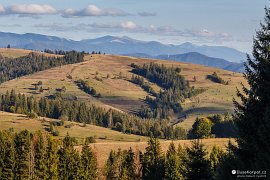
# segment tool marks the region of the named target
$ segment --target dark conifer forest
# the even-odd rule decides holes
[[[17,58],[8,58],[0,56],[0,83],[26,75],[32,74],[32,73],[45,70],[51,68],[64,65],[76,63],[83,62],[83,60],[84,54],[79,52],[73,51],[69,51],[71,52],[66,52],[64,56],[62,57],[58,57],[48,56],[40,54],[32,53],[26,56]]]

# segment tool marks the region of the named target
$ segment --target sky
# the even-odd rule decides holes
[[[27,33],[36,33],[57,36],[73,40],[90,39],[107,35],[120,36],[128,36],[135,39],[150,41],[157,41],[168,44],[181,44],[186,42],[190,42],[199,45],[212,45],[233,47],[244,52],[250,53],[252,49],[252,44],[255,33],[260,28],[260,24],[263,20],[265,12],[264,10],[265,6],[269,6],[269,0],[49,0],[45,1],[37,0],[0,0],[0,32]]]

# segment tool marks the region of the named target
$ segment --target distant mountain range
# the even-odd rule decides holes
[[[59,50],[70,50],[85,51],[89,52],[94,51],[101,51],[109,54],[130,55],[138,57],[144,56],[149,57],[154,57],[160,59],[164,59],[182,61],[216,67],[229,70],[236,69],[233,71],[238,71],[242,69],[243,63],[246,58],[246,54],[235,49],[222,46],[198,46],[191,43],[184,43],[180,45],[165,44],[155,41],[143,41],[134,39],[124,36],[125,37],[106,36],[94,39],[86,39],[79,41],[71,40],[54,36],[49,36],[38,34],[29,33],[23,34],[0,32],[0,47],[5,47],[9,44],[15,48],[31,49],[43,51],[44,49]]]
[[[188,53],[172,55],[164,55],[152,56],[147,54],[141,53],[124,54],[127,56],[131,56],[141,58],[148,58],[155,59],[170,60],[184,62],[203,65],[208,66],[219,68],[235,72],[243,72],[245,68],[244,67],[244,63],[238,63],[232,62],[219,58],[215,58],[211,57],[195,52],[190,52]]]

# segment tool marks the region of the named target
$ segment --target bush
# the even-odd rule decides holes
[[[59,131],[57,130],[55,131],[53,131],[52,134],[54,136],[59,136]]]
[[[216,72],[215,72],[211,75],[207,75],[207,77],[205,77],[213,82],[222,84],[227,85],[228,85],[228,82],[224,81],[221,77],[218,76]]]
[[[91,136],[89,137],[87,137],[86,140],[87,143],[96,143],[96,141],[95,137]]]
[[[211,137],[211,131],[213,124],[213,122],[209,119],[205,117],[203,118],[197,118],[195,122],[192,127],[192,128],[189,133],[190,138],[196,138],[194,139],[202,138],[206,138]]]
[[[33,119],[38,117],[38,115],[34,112],[33,111],[29,113],[28,116],[29,118]]]

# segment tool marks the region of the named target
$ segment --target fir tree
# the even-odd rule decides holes
[[[6,131],[2,131],[4,132],[0,132],[0,151],[1,155],[0,160],[0,179],[5,179],[10,180],[14,179],[15,158],[15,154],[14,143],[13,138],[14,138],[12,134]]]
[[[34,163],[34,172],[35,176],[34,177],[38,179],[46,179],[46,174],[47,170],[45,157],[46,155],[46,146],[45,141],[43,135],[41,131],[39,131],[35,134],[34,135],[33,139],[34,143],[34,150],[35,154]]]
[[[107,161],[105,167],[104,172],[105,170],[104,174],[108,180],[119,179],[120,176],[119,167],[117,163],[118,159],[117,160],[117,156],[115,152],[111,150]]]
[[[15,142],[16,155],[15,174],[15,179],[29,179],[30,177],[30,166],[31,166],[30,162],[30,158],[31,144],[30,135],[29,131],[25,130],[16,134],[14,142]]]
[[[180,159],[177,153],[176,147],[175,146],[173,142],[171,143],[170,144],[168,150],[166,154],[165,171],[165,179],[170,180],[175,180],[184,179],[181,176],[179,169],[180,163]]]
[[[93,151],[85,141],[84,145],[83,145],[81,158],[82,164],[82,175],[81,173],[82,179],[89,180],[93,180],[97,178],[97,163],[95,155]]]
[[[136,173],[135,166],[135,161],[134,159],[135,155],[132,149],[130,148],[129,150],[124,152],[123,155],[124,156],[123,159],[122,167],[125,172],[121,173],[124,174],[128,177],[128,179],[132,180],[136,179],[136,175],[135,171]]]
[[[46,153],[46,159],[45,157],[46,163],[46,174],[47,178],[51,180],[55,180],[59,179],[58,176],[59,167],[58,166],[59,158],[57,152],[58,149],[55,140],[54,141],[50,135],[47,139],[48,143]]]
[[[157,180],[159,179],[163,179],[164,175],[164,156],[162,153],[161,147],[159,142],[158,139],[154,138],[150,138],[148,142],[148,147],[146,147],[146,150],[144,154],[143,153],[142,164],[142,174],[144,179],[153,179]]]
[[[211,165],[212,168],[214,172],[216,171],[221,161],[224,157],[225,153],[222,150],[222,149],[216,146],[213,146],[212,150],[210,154],[209,158]]]
[[[211,178],[211,166],[209,161],[206,156],[207,156],[207,154],[206,150],[200,140],[194,140],[191,147],[187,147],[187,158],[185,163],[187,172],[186,173],[185,178],[189,179],[190,180],[206,180]]]
[[[79,179],[81,164],[80,157],[78,153],[74,148],[76,142],[75,138],[73,138],[71,137],[67,134],[63,140],[63,146],[59,151],[59,179],[64,179],[62,180],[69,179]]]
[[[270,51],[269,47],[270,41],[270,9],[266,9],[265,22],[261,26],[261,30],[258,31],[254,40],[253,51],[253,55],[254,59],[248,56],[248,62],[246,66],[245,77],[249,83],[249,88],[243,87],[243,94],[238,90],[238,95],[241,99],[242,103],[236,103],[236,114],[235,118],[238,134],[237,142],[238,146],[234,153],[238,163],[235,169],[250,170],[257,170],[270,172],[270,145],[269,141],[270,135],[270,73]]]

